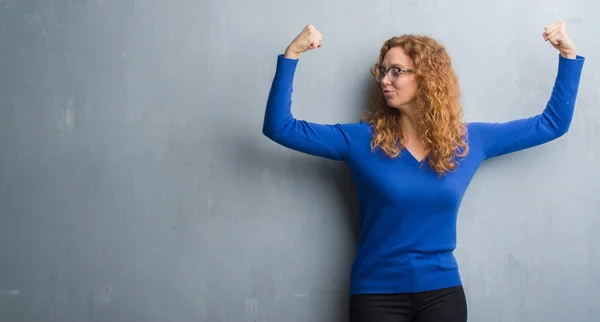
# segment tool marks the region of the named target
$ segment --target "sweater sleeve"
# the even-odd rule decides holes
[[[529,148],[551,141],[565,134],[569,129],[573,114],[582,70],[585,58],[581,56],[571,59],[559,55],[558,70],[553,89],[546,106],[542,113],[532,117],[514,120],[502,123],[490,123],[478,122],[470,123],[470,126],[482,147],[486,160],[491,158]]]
[[[349,124],[321,124],[295,119],[291,112],[293,85],[293,80],[298,60],[288,58],[278,54],[276,70],[267,101],[262,130],[263,134],[275,142],[281,145],[297,151],[334,160],[344,160],[348,153],[350,145],[350,139],[348,131]]]

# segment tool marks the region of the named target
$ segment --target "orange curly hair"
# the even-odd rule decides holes
[[[468,152],[468,146],[465,140],[467,131],[462,121],[463,112],[460,103],[460,97],[458,79],[453,70],[450,58],[444,47],[438,41],[426,36],[408,35],[388,39],[381,48],[379,58],[371,72],[374,77],[377,71],[389,49],[398,46],[402,47],[404,51],[414,62],[416,80],[418,85],[415,100],[419,117],[418,132],[425,147],[427,154],[428,163],[434,171],[441,175],[456,168],[457,164],[456,158],[465,156]],[[361,119],[373,125],[376,133],[371,142],[372,150],[378,147],[390,157],[397,157],[403,147],[402,143],[404,139],[400,121],[401,114],[397,109],[388,107],[379,84],[374,89],[369,104],[369,108]]]

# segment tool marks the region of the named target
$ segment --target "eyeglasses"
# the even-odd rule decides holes
[[[397,67],[391,67],[388,69],[382,68],[384,67],[379,67],[377,71],[375,76],[377,82],[381,82],[386,75],[390,75],[390,80],[393,81],[397,80],[399,76],[403,73],[412,73],[416,71],[413,69],[409,69]]]

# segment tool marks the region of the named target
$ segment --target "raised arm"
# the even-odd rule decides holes
[[[560,51],[557,74],[550,98],[542,113],[532,117],[515,120],[503,123],[490,123],[476,122],[469,124],[476,138],[482,146],[486,159],[536,146],[553,140],[567,133],[570,126],[574,110],[582,70],[585,58],[575,54],[575,49],[563,23],[559,22],[546,26],[543,39],[550,41],[552,45]]]
[[[291,111],[294,74],[298,63],[298,58],[301,53],[321,46],[321,34],[312,26],[308,24],[287,48],[284,55],[278,55],[276,72],[271,87],[266,107],[263,126],[263,134],[283,146],[302,152],[335,160],[344,160],[348,152],[350,145],[349,131],[353,124],[343,125],[339,124],[331,125],[319,124],[295,119]]]

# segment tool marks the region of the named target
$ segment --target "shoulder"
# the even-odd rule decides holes
[[[487,126],[485,122],[468,122],[464,124],[466,129],[469,136],[478,136],[481,131]]]
[[[360,147],[366,144],[368,147],[370,141],[372,137],[373,130],[372,125],[363,121],[358,122],[348,123],[340,123],[333,125],[342,135],[347,142],[349,146],[356,147]]]
[[[372,125],[363,121],[358,121],[360,122],[349,123],[337,124],[338,127],[345,133],[354,140],[367,139],[371,138],[374,131]]]
[[[477,147],[483,147],[483,137],[484,133],[489,130],[492,124],[485,122],[468,122],[464,124],[467,131],[467,141],[470,147],[470,148]]]
[[[360,133],[364,133],[372,131],[372,125],[363,121],[358,121],[360,122],[344,123],[338,125],[342,126],[345,129],[349,131]]]
[[[362,121],[357,122],[337,123],[330,125],[337,128],[341,131],[348,133],[346,134],[361,135],[367,133],[371,131],[371,125],[363,121]]]

